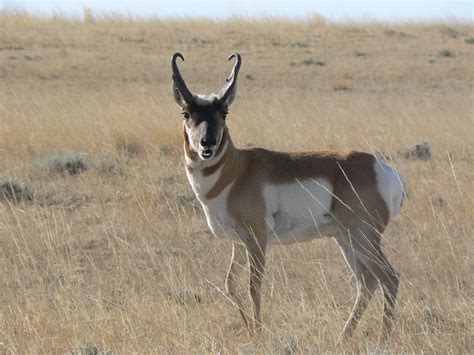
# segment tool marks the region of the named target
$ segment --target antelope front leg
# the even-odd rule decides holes
[[[247,315],[243,307],[243,301],[241,295],[237,290],[238,281],[236,278],[241,268],[245,267],[247,260],[247,254],[245,246],[241,244],[233,242],[231,261],[225,282],[226,290],[232,300],[237,307],[245,325],[250,334],[252,332],[250,326]]]
[[[252,302],[254,315],[253,324],[254,334],[259,335],[262,329],[262,325],[260,313],[261,297],[261,286],[262,284],[265,266],[265,243],[252,243],[251,245],[247,245],[250,265],[250,297]]]

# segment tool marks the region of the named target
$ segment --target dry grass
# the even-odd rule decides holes
[[[224,59],[234,50],[243,55],[239,95],[228,119],[237,146],[251,143],[277,149],[358,149],[392,155],[392,164],[403,172],[411,188],[411,197],[385,234],[384,249],[402,276],[394,333],[386,345],[376,344],[381,308],[379,293],[346,351],[472,353],[473,265],[472,261],[473,201],[473,92],[474,26],[461,23],[331,24],[318,17],[299,22],[272,20],[250,21],[238,18],[224,22],[197,20],[132,20],[110,16],[99,19],[90,14],[85,20],[41,19],[18,14],[2,13],[0,21],[0,179],[20,181],[34,195],[34,200],[0,199],[0,352],[55,353],[90,351],[182,353],[223,352],[259,353],[336,352],[335,342],[355,298],[355,286],[334,242],[328,239],[271,249],[264,288],[263,315],[267,330],[261,344],[255,346],[242,327],[237,312],[221,292],[230,252],[230,242],[213,239],[185,178],[180,147],[180,114],[171,97],[169,55],[181,50],[187,61],[180,65],[192,91],[218,91],[232,66]],[[47,157],[80,154],[88,168],[76,174],[46,168]],[[407,159],[396,153],[424,139],[432,145],[431,160]]]

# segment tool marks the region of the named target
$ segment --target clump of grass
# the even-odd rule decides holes
[[[87,154],[78,152],[69,152],[62,155],[55,154],[47,157],[40,163],[43,165],[49,170],[53,172],[62,173],[67,173],[71,175],[77,175],[89,169],[89,168],[85,160]]]
[[[450,58],[455,57],[455,56],[454,52],[448,49],[442,49],[439,53],[439,54],[441,57]]]
[[[180,44],[184,44],[190,46],[194,46],[202,48],[209,44],[211,44],[214,42],[211,40],[206,38],[194,37],[190,39],[179,39],[177,42]]]
[[[422,141],[405,150],[401,150],[400,153],[402,155],[407,159],[411,159],[415,158],[416,159],[427,160],[431,158],[431,148],[429,142],[423,141]]]
[[[324,60],[318,60],[310,58],[309,59],[303,60],[302,64],[307,65],[325,66],[326,65],[326,61]]]
[[[200,304],[203,303],[202,297],[196,293],[192,290],[187,288],[174,288],[165,293],[167,297],[167,298],[174,301],[175,302],[180,305],[184,305],[192,303],[196,303]]]
[[[398,33],[394,30],[390,29],[386,30],[384,30],[384,34],[389,37],[392,37],[396,35]]]
[[[443,34],[452,38],[456,38],[461,34],[458,31],[451,27],[444,27],[446,28],[442,28],[440,32]]]
[[[442,315],[441,311],[440,311],[425,303],[423,303],[421,311],[423,320],[422,327],[423,331],[430,333],[448,332],[450,331],[452,332],[456,327],[456,323]]]
[[[73,349],[72,354],[75,355],[98,355],[103,353],[104,354],[111,354],[111,352],[109,351],[102,352],[99,346],[95,344],[86,344],[82,345],[79,345]]]
[[[471,37],[467,38],[463,41],[465,41],[465,43],[470,44],[474,44],[474,37]]]
[[[199,203],[194,194],[190,194],[186,195],[184,194],[180,194],[175,197],[175,199],[176,203],[180,206],[199,207]]]
[[[361,57],[366,58],[368,54],[366,52],[358,51],[357,50],[353,52],[353,55],[356,57]]]
[[[400,31],[396,31],[392,29],[387,29],[389,30],[384,30],[384,34],[389,37],[394,37],[396,36],[400,38],[412,38],[416,37],[415,35],[407,33]]]
[[[311,46],[309,44],[305,42],[298,41],[293,43],[292,42],[291,47],[303,48],[307,48]]]
[[[121,175],[123,174],[123,170],[121,165],[116,160],[109,156],[107,156],[102,160],[98,163],[96,167],[97,171],[104,175],[110,176]]]
[[[327,61],[323,60],[316,59],[310,58],[307,59],[305,59],[299,63],[293,62],[290,63],[291,66],[301,65],[305,65],[307,66],[312,65],[321,66],[325,66]]]
[[[118,139],[116,146],[118,153],[122,156],[127,158],[131,158],[136,157],[142,155],[144,151],[143,146],[139,143],[135,141],[130,141],[122,139]]]
[[[447,203],[446,199],[442,196],[438,196],[440,195],[436,196],[432,196],[431,198],[431,202],[433,206],[442,207],[446,206],[447,204]]]
[[[348,81],[344,79],[340,79],[336,80],[333,80],[331,84],[334,91],[347,91],[351,90],[350,84],[349,81]]]
[[[33,200],[33,194],[29,189],[18,182],[12,179],[0,179],[0,201],[3,200],[13,202],[25,201],[29,201]]]

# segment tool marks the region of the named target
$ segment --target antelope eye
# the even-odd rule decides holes
[[[184,112],[182,113],[185,119],[189,119],[190,116],[188,112]]]
[[[223,119],[225,120],[228,113],[224,113],[222,116]]]

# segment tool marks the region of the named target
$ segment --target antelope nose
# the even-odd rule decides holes
[[[208,147],[215,146],[216,142],[215,138],[207,137],[200,141],[201,146],[204,147]]]

